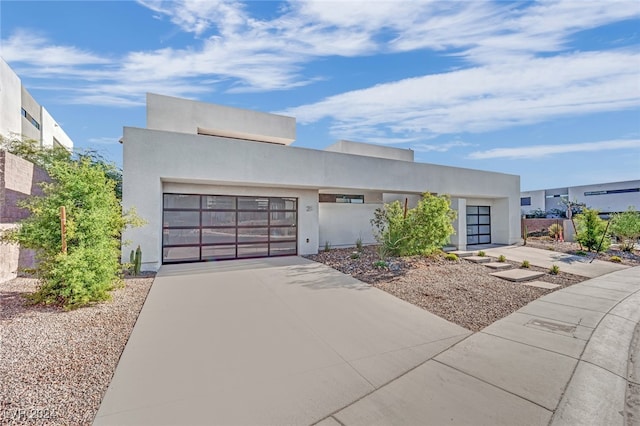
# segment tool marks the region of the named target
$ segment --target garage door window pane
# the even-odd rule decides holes
[[[296,255],[296,242],[277,242],[270,244],[270,256],[285,255]]]
[[[203,209],[220,210],[235,210],[236,206],[236,197],[230,196],[203,196]]]
[[[200,213],[197,211],[164,211],[164,227],[198,227],[200,224]]]
[[[297,232],[297,228],[293,227],[272,227],[270,230],[270,237],[271,241],[278,240],[291,240],[296,238]]]
[[[292,226],[296,225],[297,214],[294,212],[271,212],[271,226]]]
[[[200,209],[200,195],[190,195],[168,194],[164,194],[164,209]]]
[[[238,242],[264,242],[268,241],[268,228],[238,228]]]
[[[269,198],[250,197],[238,197],[238,210],[268,210]]]
[[[202,211],[202,226],[235,226],[236,216],[236,212],[226,211]]]
[[[482,224],[490,224],[490,216],[479,216],[479,223]]]
[[[163,262],[175,262],[196,261],[200,260],[199,258],[200,252],[200,248],[197,246],[193,247],[167,247],[163,248]]]
[[[238,257],[242,258],[243,257],[263,257],[268,256],[268,244],[258,244],[238,245]]]
[[[476,206],[467,206],[466,209],[466,213],[469,214],[477,214],[478,212],[478,207]]]
[[[268,212],[238,212],[238,226],[266,226],[268,223]]]
[[[479,226],[479,234],[490,234],[491,230],[490,231],[490,226],[482,225],[483,226]]]
[[[177,245],[196,244],[200,244],[200,236],[199,229],[165,229],[163,232],[163,245]]]
[[[483,214],[486,215],[490,214],[490,207],[488,206],[479,206],[478,209],[479,214]]]
[[[290,198],[270,198],[270,210],[296,210],[297,208],[296,204],[297,204],[296,199]]]
[[[205,244],[235,243],[236,235],[236,228],[220,228],[210,229],[206,228],[202,230],[202,243]]]
[[[226,246],[202,246],[202,260],[214,260],[231,259],[235,258],[236,254],[235,249],[235,245],[230,245]]]

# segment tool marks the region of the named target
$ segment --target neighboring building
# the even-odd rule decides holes
[[[5,137],[20,136],[40,142],[41,146],[50,147],[56,145],[64,147],[70,151],[73,147],[73,142],[60,126],[43,106],[39,105],[22,84],[20,79],[4,60],[0,57],[0,134]]]
[[[484,243],[513,244],[520,240],[520,176],[413,162],[412,150],[341,141],[323,151],[289,146],[295,139],[295,118],[209,104],[152,94],[147,94],[147,129],[125,127],[123,138],[123,205],[125,209],[135,207],[139,215],[147,222],[145,226],[127,230],[122,239],[142,248],[144,270],[156,270],[162,264],[255,257],[314,254],[327,243],[333,247],[353,246],[359,238],[366,244],[375,242],[370,221],[376,208],[381,207],[385,201],[408,198],[411,207],[425,191],[451,195],[452,205],[458,212],[451,244],[461,249]],[[123,260],[127,261],[130,248],[123,247]]]
[[[636,210],[640,210],[640,180],[606,183],[521,192],[520,198],[521,214],[525,215],[537,210],[547,212],[551,215],[560,211],[564,212],[567,208],[565,203],[569,201],[575,203],[583,203],[587,208],[596,209],[603,215],[607,215],[627,210],[629,206],[633,206]]]

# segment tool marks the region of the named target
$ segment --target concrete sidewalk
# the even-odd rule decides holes
[[[637,375],[628,373],[630,355],[639,357],[639,346],[630,344],[640,320],[640,267],[626,269],[593,279],[544,296],[509,316],[476,333],[376,391],[323,419],[320,425],[408,425],[412,424],[527,425],[623,425],[631,410],[625,403],[627,397],[637,400],[638,395],[627,395],[627,388],[637,384]]]

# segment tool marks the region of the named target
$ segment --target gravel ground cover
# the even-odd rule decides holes
[[[429,257],[390,258],[388,269],[380,269],[373,266],[378,259],[375,247],[370,246],[364,248],[357,259],[351,259],[355,249],[336,249],[310,256],[308,258],[325,264],[359,279],[461,326],[473,331],[477,331],[510,314],[534,300],[555,290],[542,289],[511,282],[489,275],[493,271],[487,267],[464,260],[450,261],[441,256]],[[546,269],[531,266],[530,270],[548,273],[537,280],[558,284],[562,288],[585,280],[585,278],[562,272],[556,275],[549,274]],[[516,268],[519,264],[509,262]]]
[[[92,423],[114,371],[153,281],[153,276],[146,276],[125,278],[125,286],[112,292],[112,301],[66,312],[56,307],[35,306],[27,304],[24,295],[35,291],[37,287],[36,279],[18,278],[0,284],[0,424],[88,425]]]

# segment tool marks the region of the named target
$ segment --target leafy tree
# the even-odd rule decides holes
[[[596,250],[605,251],[607,250],[610,244],[610,240],[605,236],[606,222],[599,217],[598,210],[585,208],[581,214],[579,214],[575,217],[577,230],[576,231],[576,240],[590,251]]]
[[[374,212],[374,218],[370,221],[376,230],[377,241],[392,254],[401,256],[432,253],[448,243],[450,236],[455,232],[451,222],[456,218],[456,212],[450,208],[450,200],[448,196],[436,196],[426,192],[415,208],[408,210],[405,217],[403,206],[397,201],[385,205]]]
[[[622,243],[621,247],[625,251],[631,252],[634,248],[634,246],[640,237],[640,212],[636,211],[633,206],[629,206],[627,211],[620,213],[614,214],[610,220],[610,228],[612,235],[616,236]]]
[[[132,213],[123,214],[116,193],[117,181],[107,175],[110,166],[89,155],[81,155],[75,159],[61,155],[53,149],[39,148],[26,156],[44,167],[54,182],[42,184],[44,196],[27,198],[21,205],[30,211],[30,216],[21,222],[20,227],[2,236],[2,241],[17,243],[26,248],[35,249],[38,261],[35,272],[40,281],[40,288],[31,297],[34,302],[61,305],[68,309],[79,307],[89,303],[110,299],[109,291],[120,283],[120,235],[125,226],[140,224],[140,220]],[[65,206],[67,223],[66,229],[67,253],[63,253],[59,214],[61,206]]]

